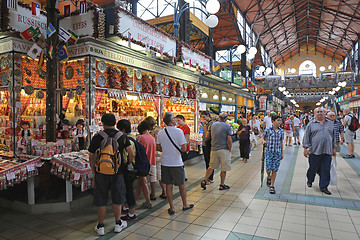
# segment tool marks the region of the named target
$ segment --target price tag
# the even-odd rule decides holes
[[[62,172],[63,166],[64,165],[60,165],[58,168],[58,172]]]
[[[33,164],[29,164],[31,165],[26,165],[27,171],[30,172],[35,170],[35,168]]]
[[[75,173],[74,177],[74,181],[75,179],[76,181],[80,179],[80,173]]]

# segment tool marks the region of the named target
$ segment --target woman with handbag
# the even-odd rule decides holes
[[[251,132],[250,139],[253,144],[254,142],[254,147],[253,145],[252,149],[255,149],[257,144],[257,137],[260,133],[260,123],[258,119],[256,114],[254,114],[253,113],[252,118],[249,123],[252,133]]]

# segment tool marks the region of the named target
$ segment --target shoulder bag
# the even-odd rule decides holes
[[[174,143],[168,132],[166,128],[165,127],[165,131],[169,139],[176,149],[181,153],[182,161],[185,162],[187,160],[188,154],[185,150],[185,152],[182,152],[180,148]]]

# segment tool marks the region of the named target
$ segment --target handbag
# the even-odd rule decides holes
[[[182,160],[183,162],[187,160],[188,154],[185,150],[185,152],[182,152],[180,148],[174,143],[168,132],[166,128],[165,127],[165,131],[169,139],[177,150],[181,153]]]

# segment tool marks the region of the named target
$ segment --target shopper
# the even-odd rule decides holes
[[[225,184],[226,172],[231,170],[231,159],[232,137],[231,139],[232,131],[230,125],[226,123],[228,115],[223,111],[219,116],[219,121],[214,123],[211,128],[210,134],[211,140],[211,154],[210,165],[206,172],[204,180],[201,183],[201,187],[206,190],[206,185],[209,178],[213,170],[219,168],[221,163],[221,171],[220,175],[221,181],[220,185],[219,190],[226,190],[231,188]]]
[[[100,162],[96,157],[95,153],[99,153],[99,150],[103,150],[104,144],[106,144],[106,140],[116,140],[112,148],[115,152],[117,150],[121,153],[125,149],[129,156],[128,157],[129,162],[133,162],[135,154],[126,135],[120,132],[115,129],[116,120],[114,114],[106,114],[102,116],[101,120],[104,130],[95,135],[92,139],[89,148],[89,160],[91,168],[95,177],[94,194],[94,202],[97,207],[98,223],[95,227],[95,231],[100,235],[104,235],[104,221],[108,196],[108,191],[111,190],[113,209],[115,220],[115,225],[114,232],[119,232],[127,226],[127,222],[120,219],[121,215],[121,206],[126,200],[126,193],[123,175],[122,171],[118,167],[123,159],[118,159],[114,169],[106,169],[115,173],[109,174],[100,173],[104,171],[103,166],[99,166]],[[118,149],[114,149],[117,142]]]
[[[263,120],[263,129],[265,130],[266,128],[270,128],[272,125],[272,121],[271,114],[269,110],[267,110],[266,113],[266,115]]]
[[[252,118],[249,122],[249,124],[251,128],[251,134],[250,138],[252,145],[253,143],[252,149],[255,150],[257,143],[257,137],[260,133],[260,123],[258,119],[256,114],[254,114],[253,113]]]
[[[165,129],[160,131],[157,138],[157,150],[162,152],[162,164],[161,162],[162,183],[166,184],[167,197],[170,207],[168,210],[168,214],[171,215],[175,214],[175,207],[173,201],[173,185],[178,186],[179,188],[181,199],[182,197],[183,210],[187,210],[192,208],[195,206],[192,204],[187,204],[187,196],[185,184],[185,178],[184,167],[183,162],[181,158],[181,152],[185,152],[187,143],[185,137],[183,133],[180,129],[176,128],[176,123],[174,115],[170,112],[166,112],[164,115],[163,120],[166,125]]]
[[[249,125],[248,124],[247,119],[242,119],[241,125],[239,127],[237,133],[239,137],[239,142],[240,156],[243,160],[244,163],[248,163],[247,162],[249,158],[250,148],[250,137],[251,129]]]
[[[201,112],[201,121],[203,125],[203,138],[202,143],[204,159],[206,167],[206,171],[209,167],[210,159],[211,146],[210,129],[213,123],[212,119],[211,118],[210,112],[206,110]],[[208,184],[210,184],[214,182],[213,180],[214,172],[214,170],[210,175],[209,177]]]
[[[352,112],[351,112],[349,108],[345,108],[343,112],[344,112],[344,117],[342,123],[345,129],[344,132],[345,141],[348,147],[348,154],[343,157],[345,158],[354,158],[354,142],[355,132],[350,130],[349,127],[351,123],[352,117],[354,116]]]
[[[331,193],[328,189],[330,178],[331,156],[336,154],[335,150],[336,142],[334,127],[333,122],[325,118],[325,109],[319,107],[314,110],[315,115],[315,119],[309,123],[305,131],[304,138],[303,137],[304,156],[309,159],[309,168],[307,172],[307,186],[311,188],[317,171],[320,166],[320,181],[319,186],[321,191],[329,196]]]
[[[264,139],[263,143],[266,148],[265,152],[266,160],[267,184],[270,189],[270,194],[274,194],[276,193],[274,185],[278,169],[279,169],[281,159],[283,159],[283,148],[284,132],[280,127],[282,120],[279,115],[272,115],[272,127],[268,128],[264,131],[263,137]]]
[[[165,199],[167,198],[166,191],[166,186],[161,181],[161,158],[162,154],[160,151],[156,151],[156,158],[155,156],[156,162],[156,177],[159,182],[162,192],[160,196],[160,198]],[[150,130],[149,132],[157,141],[157,137],[158,133],[163,129],[161,127],[157,125],[156,120],[151,116],[148,117],[144,119],[144,120],[148,122],[150,127]]]
[[[137,201],[142,191],[146,200],[141,206],[148,209],[152,209],[151,199],[156,200],[156,181],[157,183],[156,174],[156,159],[155,161],[156,147],[155,138],[149,134],[150,125],[146,121],[142,121],[138,126],[138,131],[140,135],[137,137],[137,141],[144,146],[146,153],[148,159],[150,163],[150,172],[149,172],[151,191],[150,195],[146,176],[138,176],[138,185],[136,190],[135,197],[136,201]]]
[[[301,122],[299,118],[297,116],[293,116],[294,132],[294,142],[295,146],[296,144],[300,145],[300,138],[299,140],[300,134],[300,122]]]
[[[130,172],[129,169],[132,169],[131,164],[129,160],[129,155],[125,149],[122,154],[124,164],[121,165],[123,172],[126,191],[126,202],[122,209],[122,213],[127,214],[120,219],[127,221],[134,221],[138,219],[135,213],[135,208],[136,204],[134,192],[133,187],[133,182],[137,177],[133,171]],[[131,134],[131,123],[126,119],[120,119],[117,124],[117,129],[125,134],[129,137],[135,139],[136,137]],[[131,147],[135,154],[134,159],[136,155],[136,148],[134,142],[130,141]]]
[[[294,131],[294,127],[293,116],[290,116],[290,117],[286,119],[284,126],[285,134],[286,137],[285,142],[285,146],[292,146],[291,142],[294,135],[293,136]]]
[[[189,126],[185,123],[185,119],[183,115],[178,115],[176,116],[177,128],[178,128],[182,130],[184,134],[185,138],[187,142],[186,148],[186,152],[182,153],[182,159],[184,163],[187,160],[190,149],[189,145],[190,141],[190,134],[191,132]],[[187,177],[185,168],[184,167],[185,175],[185,181],[187,181]]]
[[[340,145],[342,145],[344,141],[344,128],[341,122],[337,119],[336,120],[336,116],[334,112],[329,112],[327,115],[328,119],[329,119],[333,122],[334,126],[335,135],[336,141],[336,148],[335,146],[336,152],[340,152]],[[334,157],[335,163],[336,161],[336,155],[335,153]]]

